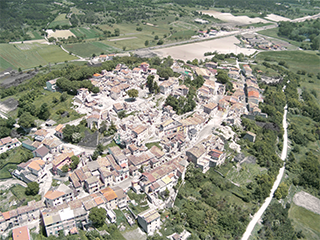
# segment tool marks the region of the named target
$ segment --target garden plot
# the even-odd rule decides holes
[[[317,198],[308,193],[307,193],[303,191],[296,193],[293,199],[293,202],[297,205],[306,208],[306,209],[318,214],[320,214],[320,199]]]

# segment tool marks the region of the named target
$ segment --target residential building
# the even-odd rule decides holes
[[[58,78],[56,79],[54,79],[46,82],[46,90],[53,91],[51,92],[56,92],[56,82]]]
[[[137,140],[139,142],[145,139],[148,133],[147,128],[148,130],[148,127],[144,125],[140,125],[132,129],[132,133]]]
[[[151,234],[153,233],[158,229],[160,229],[160,214],[154,209],[150,209],[143,212],[138,215],[138,223],[147,234]]]
[[[93,176],[89,178],[84,181],[84,187],[85,191],[86,191],[90,194],[96,192],[100,191],[99,190],[99,178],[97,176]]]
[[[243,139],[247,139],[251,142],[255,142],[256,136],[257,135],[249,131],[248,130],[246,134],[243,138]]]
[[[205,113],[209,114],[216,109],[217,109],[217,104],[212,102],[211,103],[205,104],[203,107]]]
[[[109,209],[116,209],[117,207],[117,196],[115,192],[112,188],[108,187],[99,191],[101,192],[99,193],[103,194],[103,195],[107,201],[106,203],[106,207]]]
[[[211,149],[213,150],[209,151],[208,155],[211,157],[210,162],[210,167],[218,166],[222,164],[224,162],[225,158],[225,153],[222,152],[222,151],[215,149]]]
[[[40,142],[42,142],[48,134],[48,132],[44,129],[41,129],[37,130],[34,134],[34,139]]]
[[[52,162],[52,169],[54,174],[60,174],[58,175],[63,176],[67,173],[65,173],[62,171],[62,167],[67,164],[69,164],[72,162],[71,159],[71,158],[74,154],[74,152],[72,151],[65,151],[62,153],[54,156]]]
[[[0,140],[0,154],[6,152],[6,151],[20,146],[21,144],[21,142],[16,138],[6,137],[1,139]]]
[[[55,135],[62,140],[63,138],[63,130],[64,126],[61,124],[60,124],[56,126],[55,131]]]
[[[46,174],[44,170],[45,163],[42,159],[38,158],[33,158],[26,162],[20,163],[17,167],[17,168],[12,174],[19,179],[27,183],[32,182],[39,182]]]
[[[26,140],[22,142],[22,147],[24,147],[31,151],[33,151],[37,149],[35,148],[37,147],[33,146],[33,142],[29,139]]]
[[[12,230],[12,239],[15,240],[30,240],[31,238],[28,227],[27,226],[23,226],[23,227],[16,228]]]
[[[68,203],[68,202],[73,200],[74,198],[74,194],[72,190],[70,188],[63,184],[61,184],[57,189],[53,190],[49,190],[44,196],[45,200],[45,203],[47,207],[52,207],[63,204],[64,203]]]
[[[35,157],[39,157],[43,160],[48,160],[48,157],[47,157],[50,151],[49,150],[49,149],[44,146],[42,146],[37,149],[33,151],[34,158]]]
[[[186,152],[187,158],[188,156],[188,161],[190,161],[194,163],[196,166],[198,159],[199,159],[206,153],[206,149],[204,148],[202,144],[197,144],[187,151]]]

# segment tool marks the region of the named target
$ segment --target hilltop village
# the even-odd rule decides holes
[[[29,202],[27,206],[21,206],[16,209],[0,213],[0,234],[6,234],[13,228],[13,235],[19,233],[29,237],[29,229],[35,227],[39,230],[39,222],[43,225],[47,236],[53,235],[58,236],[60,230],[67,234],[77,234],[78,230],[91,228],[89,217],[90,210],[96,207],[103,208],[107,211],[107,222],[117,222],[115,209],[120,209],[132,214],[125,214],[127,220],[130,225],[135,223],[134,217],[143,231],[151,235],[161,228],[162,220],[159,213],[167,207],[173,206],[178,190],[175,186],[184,179],[188,164],[192,164],[204,173],[213,167],[223,164],[226,158],[230,157],[230,149],[240,153],[240,146],[236,142],[238,137],[233,134],[230,125],[241,126],[241,115],[252,119],[256,116],[267,117],[259,108],[259,103],[263,101],[262,92],[249,65],[221,66],[214,62],[205,62],[201,67],[174,61],[171,67],[173,72],[182,74],[178,77],[160,78],[156,69],[150,68],[147,62],[141,63],[139,67],[131,69],[123,64],[118,64],[115,69],[96,73],[89,79],[94,86],[99,88],[99,93],[93,93],[85,88],[79,89],[73,101],[75,110],[84,116],[77,121],[57,125],[52,121],[48,121],[39,129],[32,133],[33,139],[22,141],[8,137],[0,140],[1,146],[1,153],[20,145],[32,151],[34,158],[20,164],[12,175],[26,183],[35,182],[40,184],[41,200]],[[87,137],[87,145],[73,144],[65,142],[65,128],[78,125],[81,121],[86,127],[93,130],[114,128],[115,134],[100,140],[93,134]],[[194,79],[199,76],[205,81],[196,92],[196,105],[193,110],[179,115],[165,99],[172,95],[175,99],[187,98],[189,91],[186,82]],[[143,209],[135,211],[139,203],[129,197],[129,191],[135,194],[146,193],[147,200]],[[226,85],[216,81],[219,68],[228,71],[228,77],[232,85],[232,89],[227,89]],[[159,94],[150,97],[147,85],[151,78],[154,86],[158,87]],[[47,82],[46,91],[58,91],[57,78]],[[244,137],[254,143],[256,135],[248,131]],[[98,145],[106,147],[95,157],[93,149]],[[190,233],[183,231],[177,239],[186,238]],[[135,90],[136,96],[128,96],[129,90]],[[102,61],[111,56],[100,55]],[[73,133],[72,138],[78,137]]]

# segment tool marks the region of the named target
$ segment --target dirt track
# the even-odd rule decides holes
[[[311,211],[320,215],[320,199],[317,198],[308,193],[307,193],[303,191],[297,193],[294,195],[293,202],[297,205],[306,208],[306,209]]]

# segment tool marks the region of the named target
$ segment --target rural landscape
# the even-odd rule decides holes
[[[42,239],[91,240],[117,239],[121,240],[208,239],[320,239],[320,0],[290,0],[285,1],[267,0],[187,0],[121,1],[43,0],[31,1],[13,0],[0,2],[0,240],[38,240]]]

